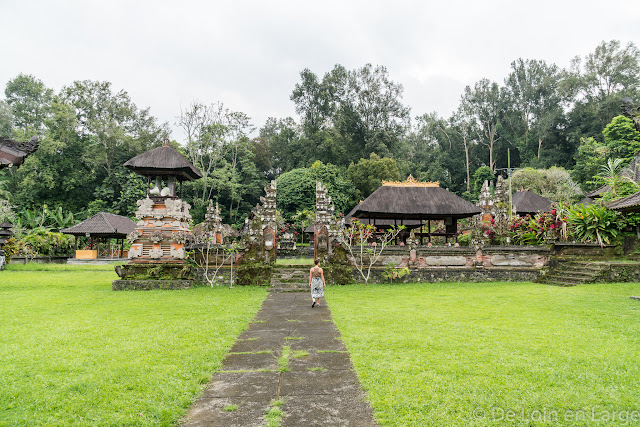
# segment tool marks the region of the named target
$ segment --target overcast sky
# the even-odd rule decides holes
[[[448,116],[457,106],[464,87],[484,77],[502,82],[514,58],[543,59],[566,68],[573,56],[590,54],[601,41],[615,39],[640,45],[640,2],[636,0],[583,1],[406,1],[156,1],[28,1],[0,0],[0,84],[3,89],[7,81],[20,73],[32,74],[57,91],[76,80],[110,80],[115,90],[125,89],[139,107],[151,107],[152,114],[173,126],[173,137],[182,143],[183,135],[174,125],[181,108],[196,100],[207,103],[222,101],[228,108],[248,114],[258,129],[268,117],[296,117],[290,95],[304,67],[321,76],[339,63],[352,70],[367,63],[386,65],[393,80],[404,85],[404,102],[411,107],[413,117],[432,111]]]

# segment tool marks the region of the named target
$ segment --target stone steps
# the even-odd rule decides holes
[[[271,282],[269,290],[273,292],[305,292],[309,291],[308,280],[310,266],[290,266],[282,267],[273,267],[271,278]]]
[[[552,269],[546,274],[538,279],[539,283],[561,286],[575,286],[580,284],[593,283],[597,281],[602,272],[610,268],[608,264],[604,263],[597,263],[573,261],[559,263],[561,264]]]

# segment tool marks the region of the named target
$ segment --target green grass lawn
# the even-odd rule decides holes
[[[445,284],[381,285],[333,287],[327,291],[333,316],[351,353],[352,360],[382,425],[404,426],[479,425],[633,425],[640,423],[640,301],[628,299],[630,295],[640,295],[640,284],[604,284],[562,288],[529,283],[451,283]]]
[[[117,278],[112,266],[52,266],[46,271],[33,271],[27,266],[9,266],[9,271],[0,272],[0,426],[46,425],[51,426],[83,425],[87,426],[172,425],[181,417],[221,362],[224,355],[239,333],[244,330],[265,297],[266,291],[258,287],[216,288],[199,288],[183,291],[111,291],[111,281]],[[32,265],[32,269],[45,267]]]

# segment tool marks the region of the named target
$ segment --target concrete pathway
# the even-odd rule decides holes
[[[262,426],[266,425],[293,426],[376,426],[372,411],[353,368],[348,354],[324,300],[322,307],[312,308],[309,293],[287,293],[271,292],[247,330],[240,335],[224,360],[222,369],[215,374],[201,397],[185,416],[184,426]]]

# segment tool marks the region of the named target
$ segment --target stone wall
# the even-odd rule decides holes
[[[626,263],[611,263],[608,269],[602,272],[596,281],[608,283],[613,282],[640,282],[640,263],[634,262],[630,262]]]
[[[218,270],[214,284],[222,286],[229,286],[231,282],[231,269],[228,267],[222,267]],[[192,268],[193,281],[199,285],[209,285],[204,278],[204,268]],[[233,272],[233,281],[235,286],[237,280],[237,273],[238,269],[234,265]],[[213,276],[213,271],[210,271],[210,276]]]
[[[11,257],[8,263],[13,264],[39,263],[47,263],[66,264],[68,258],[72,257],[72,255],[67,256],[55,256],[51,257],[47,256],[42,256],[31,258],[30,256],[28,259],[24,257],[16,256]]]
[[[561,243],[556,243],[551,246],[552,255],[560,257],[573,257],[596,258],[605,258],[614,256],[616,251],[616,246],[612,245],[605,245],[602,247],[596,243],[578,243],[565,242]]]
[[[313,258],[313,246],[297,246],[296,249],[289,249],[277,248],[277,257],[282,259],[303,258]]]
[[[550,248],[539,246],[520,246],[486,247],[477,251],[471,247],[432,247],[422,246],[412,250],[408,247],[392,246],[386,248],[382,255],[374,265],[378,267],[394,264],[400,267],[418,268],[439,267],[475,269],[474,268],[508,267],[513,268],[531,268],[538,269],[548,266],[551,253]]]
[[[533,281],[542,275],[543,270],[535,268],[493,268],[479,269],[457,268],[424,268],[410,269],[410,273],[400,279],[395,279],[393,283],[418,283],[423,282],[427,283],[440,282],[476,282],[499,281]],[[391,283],[384,275],[384,269],[378,268],[374,268],[371,272],[369,283]],[[358,271],[354,270],[353,274],[354,282],[364,283],[364,281]]]

